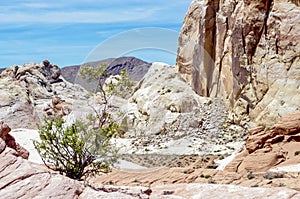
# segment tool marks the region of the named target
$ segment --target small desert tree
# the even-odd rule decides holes
[[[98,85],[97,91],[99,92],[103,100],[102,108],[98,112],[95,107],[91,106],[95,112],[88,116],[88,121],[85,123],[77,121],[68,126],[62,118],[45,119],[43,125],[39,126],[40,142],[34,141],[35,147],[39,153],[45,165],[49,168],[57,171],[71,178],[78,180],[91,175],[101,172],[107,172],[111,164],[117,161],[117,149],[111,145],[110,140],[111,138],[119,133],[119,125],[115,122],[113,120],[108,110],[110,97],[115,94],[118,95],[124,95],[124,91],[131,92],[134,85],[125,72],[122,72],[120,76],[120,81],[116,84],[110,83],[105,85],[105,79],[109,76],[105,70],[106,65],[102,65],[96,68],[85,66],[81,66],[80,74],[83,78],[89,81],[97,81]]]
[[[39,127],[40,138],[41,142],[35,141],[34,142],[35,147],[39,153],[45,165],[52,170],[58,171],[62,174],[64,174],[70,178],[79,180],[90,175],[96,174],[100,172],[108,172],[109,166],[117,160],[117,151],[109,142],[110,138],[117,132],[117,128],[112,124],[102,129],[93,129],[87,125],[80,122],[76,122],[69,126],[66,125],[65,121],[61,118],[56,118],[54,119],[45,119],[43,125]],[[98,144],[94,143],[93,140],[89,140],[90,137],[97,134],[99,137]]]
[[[83,79],[89,82],[97,81],[97,88],[96,90],[100,95],[103,101],[101,109],[97,111],[93,105],[90,107],[93,109],[94,113],[89,116],[89,121],[94,121],[97,123],[93,125],[101,128],[112,122],[112,118],[108,110],[110,106],[109,102],[112,96],[117,96],[125,98],[129,96],[133,93],[135,82],[130,79],[126,71],[121,71],[120,78],[117,83],[109,82],[105,82],[106,78],[110,76],[105,69],[108,64],[102,64],[101,66],[97,67],[81,66],[79,74]]]

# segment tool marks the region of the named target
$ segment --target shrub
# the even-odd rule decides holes
[[[116,151],[110,144],[109,140],[115,131],[115,126],[111,126],[101,129],[91,129],[82,123],[76,122],[69,126],[67,126],[62,118],[58,118],[54,119],[44,119],[44,125],[39,127],[39,131],[41,142],[34,141],[34,145],[46,166],[51,169],[59,172],[73,179],[79,180],[90,175],[96,174],[100,172],[107,172],[111,164],[117,160]],[[91,139],[92,136],[96,139]]]
[[[211,164],[206,167],[208,169],[215,169],[219,166],[215,164]]]
[[[254,178],[254,175],[251,170],[247,175],[247,177],[249,180]]]
[[[300,154],[300,151],[296,151],[294,154],[294,156],[296,156]]]
[[[35,141],[34,144],[43,161],[48,168],[55,170],[71,178],[79,180],[90,175],[93,175],[100,172],[105,172],[109,171],[109,166],[117,160],[117,151],[110,143],[110,139],[118,133],[120,132],[120,128],[114,121],[112,116],[109,112],[109,99],[114,95],[125,96],[131,94],[134,84],[129,78],[126,72],[123,71],[120,75],[121,78],[117,84],[110,83],[106,86],[104,82],[109,75],[105,70],[106,64],[94,68],[86,66],[82,66],[80,70],[80,76],[89,82],[97,82],[97,87],[96,91],[100,94],[103,100],[101,106],[101,110],[97,110],[94,106],[90,105],[94,112],[88,116],[88,123],[76,122],[68,126],[62,118],[49,119],[45,119],[43,125],[39,127],[40,142]]]
[[[204,175],[205,180],[206,179],[211,178],[211,175],[207,174],[208,175]]]
[[[269,180],[276,178],[283,178],[284,176],[284,174],[283,173],[271,172],[267,172],[262,176],[266,179],[270,179]]]

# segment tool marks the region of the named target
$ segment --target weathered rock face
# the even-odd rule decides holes
[[[36,124],[49,112],[53,113],[52,116],[61,116],[69,113],[71,108],[72,108],[68,102],[72,102],[78,100],[84,100],[86,91],[77,85],[73,85],[60,78],[60,69],[55,65],[50,64],[49,61],[45,60],[41,64],[33,63],[26,64],[23,66],[15,66],[8,68],[1,73],[0,78],[0,120],[4,120],[13,128],[36,128]],[[60,102],[52,102],[53,98],[62,99]],[[50,108],[53,111],[49,111]]]
[[[218,151],[223,153],[232,152],[240,144],[227,143],[233,142],[232,135],[235,134],[234,142],[241,142],[243,138],[243,129],[236,133],[224,127],[227,114],[225,104],[222,99],[202,97],[196,94],[192,89],[179,75],[174,68],[162,63],[153,63],[145,77],[140,81],[131,97],[127,100],[116,98],[112,98],[111,106],[120,107],[120,111],[125,113],[121,125],[124,129],[126,138],[134,139],[131,144],[121,148],[126,148],[126,152],[131,151],[138,153],[145,153],[145,149],[154,153],[189,154],[193,153],[202,154],[215,153]],[[120,143],[123,143],[121,139]]]
[[[129,103],[125,109],[127,108],[128,115],[130,120],[129,123],[133,124],[133,129],[137,129],[141,132],[148,134],[156,134],[165,133],[162,131],[170,132],[170,129],[165,129],[170,127],[179,128],[174,131],[182,131],[184,127],[182,123],[185,123],[187,132],[191,128],[196,130],[201,127],[201,117],[193,118],[194,121],[183,120],[182,115],[189,115],[188,119],[191,119],[196,107],[207,106],[212,103],[210,99],[198,96],[179,76],[174,69],[165,64],[159,63],[154,63],[144,78],[139,84],[133,96],[129,99]],[[219,116],[222,117],[221,110]]]
[[[280,119],[279,122],[270,129],[264,130],[264,127],[261,127],[251,130],[247,139],[246,140],[245,149],[240,155],[236,157],[234,161],[227,166],[227,170],[232,171],[236,171],[240,172],[245,171],[265,171],[275,166],[282,166],[287,165],[300,164],[299,154],[300,150],[300,111],[293,113],[289,114]]]
[[[29,153],[26,149],[21,146],[16,142],[14,137],[9,134],[9,133],[11,130],[9,126],[2,121],[0,121],[0,143],[1,141],[0,148],[0,153],[5,150],[6,146],[7,147],[14,149],[16,153],[15,152],[16,156],[19,156],[25,159],[28,159],[29,155]]]
[[[83,187],[81,184],[70,179],[62,176],[56,173],[52,173],[44,167],[30,164],[30,162],[19,157],[18,156],[24,157],[25,153],[24,148],[14,141],[13,137],[8,134],[8,130],[7,125],[1,122],[0,125],[0,134],[2,135],[0,138],[0,144],[1,148],[0,153],[0,194],[2,198],[49,198],[70,198],[70,199],[78,197],[83,191]],[[22,149],[23,153],[19,150]],[[27,159],[28,157],[28,151],[27,153]]]
[[[257,123],[274,123],[281,116],[299,109],[300,93],[300,72],[299,68],[300,58],[300,45],[299,40],[300,24],[300,10],[298,1],[289,2],[276,0],[256,1],[230,1],[194,0],[185,18],[179,39],[179,46],[176,66],[178,71],[197,93],[203,96],[221,96],[228,101],[229,108],[236,107],[237,103]]]
[[[53,98],[52,99],[52,103],[45,108],[44,111],[45,111],[47,116],[57,116],[62,117],[67,115],[71,112],[72,108],[72,104],[67,102],[66,101],[59,98],[60,97],[55,97]]]

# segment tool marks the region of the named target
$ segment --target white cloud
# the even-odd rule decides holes
[[[125,2],[122,0],[109,0],[111,1],[103,0],[66,0],[59,3],[57,2],[54,3],[50,1],[38,1],[26,0],[19,3],[12,1],[12,3],[6,2],[0,2],[0,23],[76,23],[106,23],[136,21],[144,22],[151,21],[155,21],[172,20],[168,22],[172,22],[178,13],[178,9],[182,9],[182,3],[190,0],[169,1],[151,0],[153,1],[143,0],[129,0]]]
[[[25,3],[21,4],[21,6],[26,8],[33,9],[44,9],[48,8],[46,9],[52,8],[52,9],[54,8],[58,8],[63,6],[60,4],[48,3],[44,3],[28,2],[30,3]]]
[[[45,23],[108,23],[119,22],[134,21],[138,20],[151,18],[152,15],[158,10],[160,10],[156,8],[152,9],[148,9],[134,8],[136,9],[126,10],[128,9],[113,11],[114,10],[94,11],[89,11],[85,10],[81,11],[77,10],[78,11],[70,11],[62,12],[58,11],[44,12],[35,13],[23,12],[16,12],[12,13],[10,12],[4,13],[0,13],[0,23],[40,23],[38,22]]]

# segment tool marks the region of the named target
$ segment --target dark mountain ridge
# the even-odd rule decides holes
[[[106,66],[106,71],[111,75],[116,75],[120,74],[121,71],[125,70],[128,74],[131,79],[135,81],[138,81],[142,79],[149,69],[151,65],[151,63],[146,62],[140,59],[133,57],[121,57],[119,58],[111,58],[103,60],[92,62],[88,62],[82,65],[88,65],[86,66],[96,67],[101,65],[102,64],[108,64],[107,68]],[[68,66],[64,67],[61,69],[62,75],[66,80],[72,83],[76,82],[75,81],[80,84],[80,80],[79,82],[77,82],[77,76],[81,65],[75,65],[73,66]]]

